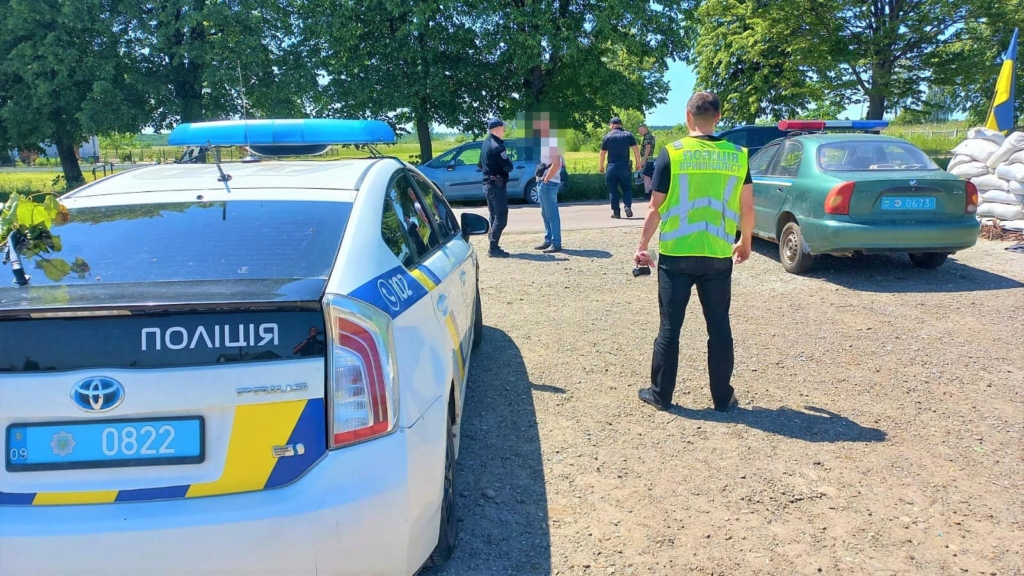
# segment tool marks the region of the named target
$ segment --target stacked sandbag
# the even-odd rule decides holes
[[[949,172],[972,182],[977,186],[980,197],[977,217],[984,222],[993,222],[1008,230],[1024,228],[1024,133],[1014,133],[1005,137],[999,132],[979,127],[968,130],[968,138],[952,150],[954,155],[947,168]]]

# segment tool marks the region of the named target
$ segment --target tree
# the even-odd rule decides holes
[[[715,92],[722,102],[723,120],[729,123],[753,124],[760,118],[780,119],[797,116],[803,110],[826,97],[820,84],[816,83],[813,66],[796,58],[792,52],[794,25],[771,17],[771,8],[756,0],[705,0],[694,11],[697,33],[687,37],[691,44],[686,60],[696,66],[697,87]]]
[[[113,130],[139,131],[147,115],[147,99],[137,86],[128,81],[136,64],[134,56],[120,50],[121,23],[107,0],[2,0],[0,4],[0,149],[11,147],[35,147],[44,142],[52,142],[57,148],[67,186],[71,188],[84,183],[77,153],[79,145],[91,134]]]
[[[695,0],[690,9],[697,22],[697,32],[688,37],[687,57],[694,62],[703,79],[719,86],[727,103],[748,117],[754,114],[776,116],[791,115],[807,105],[828,109],[866,101],[868,105],[867,119],[880,119],[895,105],[918,105],[930,78],[954,63],[936,58],[942,48],[960,38],[970,4],[961,0],[703,0]]]
[[[668,85],[664,78],[668,60],[683,55],[682,0],[663,0],[657,3],[628,0],[498,0],[490,3],[481,20],[481,26],[489,31],[483,35],[481,48],[493,56],[499,71],[498,78],[504,92],[503,107],[506,114],[517,109],[544,107],[560,113],[565,127],[576,129],[605,124],[615,110],[647,110],[666,101]]]
[[[494,68],[477,47],[480,37],[476,16],[481,6],[462,0],[382,0],[370,3],[347,0],[309,0],[300,7],[303,50],[324,82],[316,97],[316,110],[323,115],[386,119],[394,125],[413,123],[419,141],[421,162],[432,158],[431,123],[480,133],[484,116],[497,112],[494,96],[497,92]]]
[[[810,43],[804,45],[803,60],[818,63],[819,79],[851,94],[854,101],[868,101],[867,119],[882,119],[892,102],[917,103],[923,95],[923,87],[936,68],[935,54],[938,49],[954,40],[967,15],[968,4],[960,0],[840,0],[829,2],[818,0],[806,0],[792,4],[785,3],[780,15],[792,21],[801,15],[802,29]]]
[[[954,40],[938,49],[934,56],[937,71],[933,79],[934,84],[949,91],[956,109],[967,113],[968,121],[978,126],[985,122],[995,90],[995,86],[1002,64],[1002,57],[1008,46],[1015,27],[1024,31],[1024,3],[1020,0],[993,0],[988,2],[972,2],[964,25]],[[1019,119],[1024,109],[1024,75],[1020,71],[1021,62],[1024,58],[1024,50],[1018,50],[1015,93],[1016,98],[1015,107]]]
[[[144,55],[144,78],[158,107],[151,123],[160,130],[181,123],[241,116],[243,112],[250,116],[302,116],[306,108],[305,97],[316,91],[316,79],[294,47],[295,13],[289,0],[172,0],[157,2],[121,0],[122,7],[130,23],[126,41],[133,53]],[[247,106],[244,111],[242,89]]]
[[[115,156],[119,158],[121,149],[130,149],[138,145],[138,135],[134,133],[128,133],[124,132],[112,131],[100,137],[100,145],[101,149],[113,149]]]

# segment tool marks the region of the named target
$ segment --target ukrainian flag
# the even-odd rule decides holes
[[[1005,132],[1013,128],[1014,124],[1014,108],[1015,61],[1019,31],[1015,29],[1009,47],[1004,55],[1003,65],[997,81],[995,94],[986,124],[989,129]]]

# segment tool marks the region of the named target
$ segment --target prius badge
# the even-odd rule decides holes
[[[94,413],[105,412],[112,410],[119,406],[125,397],[125,389],[121,383],[111,378],[103,377],[91,377],[80,381],[73,386],[71,393],[71,398],[74,404],[81,410]]]

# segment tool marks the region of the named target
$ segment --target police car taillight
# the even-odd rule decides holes
[[[966,181],[966,195],[967,195],[965,207],[965,214],[976,214],[980,200],[979,195],[979,191],[976,185],[970,181]]]
[[[848,215],[851,201],[855,186],[854,182],[844,182],[832,188],[826,197],[824,206],[824,210],[827,214],[836,215]]]
[[[328,296],[325,305],[329,335],[327,392],[329,448],[338,448],[379,437],[394,431],[397,422],[398,400],[397,367],[393,356],[394,342],[390,317],[377,309],[341,296]]]

